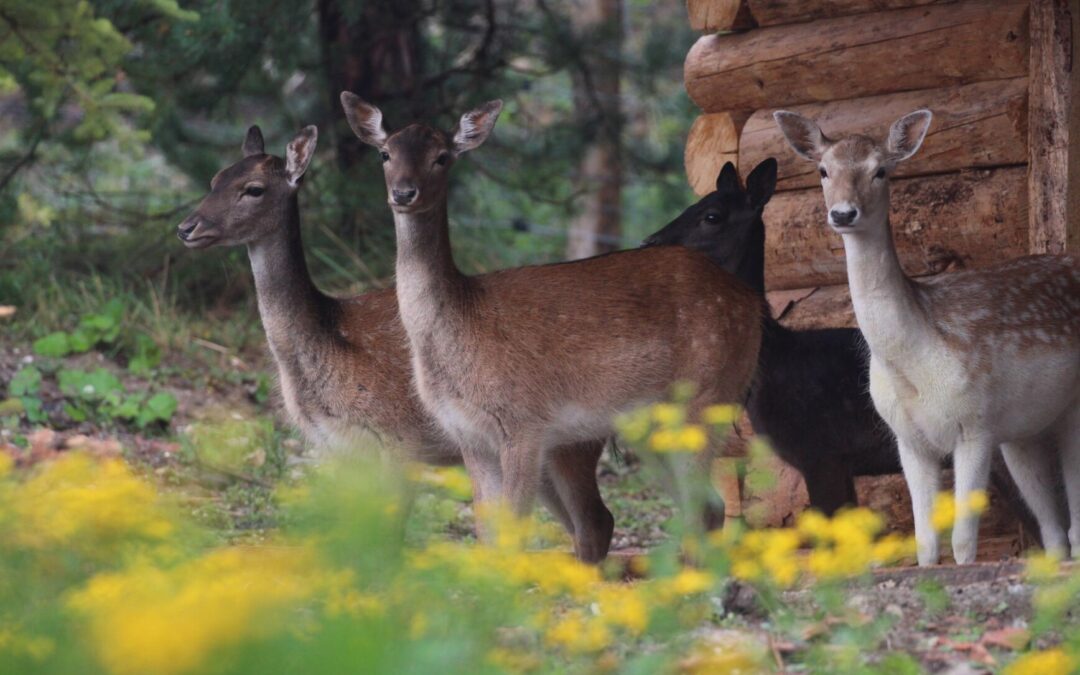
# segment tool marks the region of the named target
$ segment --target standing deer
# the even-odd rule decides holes
[[[797,154],[818,164],[830,226],[843,237],[854,312],[870,348],[870,391],[876,408],[897,436],[900,458],[912,497],[919,565],[935,564],[939,559],[937,537],[931,523],[932,504],[939,487],[940,460],[952,453],[958,511],[952,534],[953,555],[958,563],[970,563],[976,555],[978,517],[963,509],[973,491],[984,489],[993,454],[999,445],[1014,479],[1040,525],[1041,539],[1048,550],[1063,554],[1069,541],[1074,555],[1080,554],[1080,265],[1075,257],[1060,255],[1029,256],[980,270],[965,271],[921,282],[908,278],[901,268],[889,223],[889,177],[897,163],[909,158],[918,150],[930,125],[931,113],[921,109],[894,122],[884,143],[857,134],[834,141],[825,136],[815,122],[792,112],[776,111],[775,120]],[[1055,501],[1055,457],[1064,475],[1071,522],[1067,541]]]
[[[262,133],[253,125],[243,144],[244,159],[218,173],[211,182],[211,191],[178,227],[178,236],[189,249],[246,245],[255,279],[259,311],[278,373],[281,392],[289,418],[316,447],[353,446],[367,429],[388,437],[388,448],[403,448],[411,458],[434,464],[459,464],[463,458],[459,449],[445,437],[424,410],[412,389],[407,339],[398,315],[395,290],[378,290],[349,298],[332,298],[320,292],[309,277],[301,242],[298,191],[317,144],[317,128],[308,126],[288,144],[285,159],[265,154]],[[600,435],[554,451],[540,486],[542,500],[573,536],[576,554],[585,561],[598,561],[607,554],[614,522],[597,489],[595,468],[604,444]]]
[[[760,339],[762,299],[699,253],[678,247],[630,250],[576,262],[502,270],[475,278],[458,270],[451,253],[447,206],[449,171],[457,157],[481,145],[491,132],[503,105],[493,100],[463,115],[453,134],[415,123],[391,135],[384,130],[382,112],[346,91],[341,99],[348,121],[359,139],[379,149],[397,237],[396,272],[400,313],[410,345],[419,398],[463,452],[475,491],[486,500],[501,500],[518,514],[528,512],[552,448],[610,434],[614,415],[663,398],[681,380],[697,385],[690,414],[713,402],[740,402],[754,372]],[[707,525],[717,525],[723,511],[713,507]],[[689,490],[675,496],[682,506],[690,505]],[[708,472],[698,471],[695,478],[707,484]]]
[[[764,324],[758,370],[745,405],[755,433],[767,436],[779,457],[802,473],[812,506],[831,516],[840,507],[857,505],[854,477],[900,473],[901,467],[894,437],[875,409],[869,393],[868,350],[860,330],[851,328],[790,330],[768,315]],[[733,163],[727,162],[717,178],[716,189],[644,242],[644,246],[681,245],[704,251],[710,258],[763,296],[765,292],[765,226],[761,214],[776,188],[777,164],[772,158],[763,161],[748,174],[744,191]],[[1029,530],[1037,531],[1038,526],[1021,500],[1006,467],[998,459],[991,469],[993,485]]]

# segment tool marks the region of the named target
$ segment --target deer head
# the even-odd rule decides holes
[[[463,153],[479,147],[489,136],[502,108],[502,100],[490,101],[463,115],[455,131],[451,134],[423,124],[413,124],[393,134],[388,134],[383,124],[383,115],[377,107],[367,103],[351,92],[342,92],[341,101],[350,126],[360,140],[378,149],[383,163],[389,204],[396,213],[413,213],[425,211],[446,201],[449,166]]]
[[[927,110],[918,110],[902,117],[893,124],[885,141],[881,143],[864,135],[853,135],[834,141],[825,136],[814,121],[792,112],[776,111],[774,118],[789,143],[798,155],[818,164],[830,225],[841,234],[873,230],[884,231],[889,208],[888,179],[898,163],[911,157],[921,147],[933,115]]]
[[[726,163],[718,176],[715,190],[687,209],[667,225],[644,241],[644,246],[661,245],[681,245],[703,251],[728,272],[736,273],[747,268],[748,258],[763,256],[764,236],[764,225],[761,219],[763,209],[775,190],[777,178],[777,161],[769,157],[752,170],[747,178],[745,191],[741,186],[736,168],[731,162]]]
[[[295,197],[303,176],[313,156],[317,141],[316,126],[307,126],[287,145],[284,159],[265,153],[262,134],[258,126],[251,126],[242,147],[244,159],[221,171],[211,180],[211,191],[178,227],[178,236],[188,248],[249,244],[269,235],[280,232],[284,215],[288,213],[288,202]]]

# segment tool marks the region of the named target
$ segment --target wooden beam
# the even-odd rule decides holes
[[[1028,158],[1027,105],[1028,80],[1024,77],[954,87],[896,93],[867,98],[796,106],[790,109],[817,121],[827,135],[834,138],[850,134],[864,134],[883,139],[893,121],[918,108],[929,108],[934,114],[933,122],[923,145],[915,156],[897,166],[896,176],[906,177],[949,172],[975,167],[983,168],[1024,164]],[[799,157],[791,150],[773,119],[771,109],[755,112],[745,124],[738,145],[739,165],[747,171],[769,156],[778,160],[778,191],[819,186],[820,180],[816,165]],[[703,162],[688,145],[686,163],[688,174]]]
[[[751,16],[747,0],[686,0],[691,28],[697,31],[713,33],[753,28],[755,24]]]
[[[891,183],[891,219],[894,239],[901,263],[909,275],[922,276],[960,267],[979,267],[1026,254],[1028,242],[1026,190],[1026,171],[1022,166],[992,170],[981,170],[897,180]],[[765,208],[766,238],[766,285],[771,290],[791,289],[847,283],[846,264],[841,237],[826,226],[826,214],[821,189],[816,188],[778,193]]]
[[[739,137],[748,115],[727,113],[712,113],[699,116],[694,122],[688,135],[684,152],[684,161],[689,183],[698,196],[703,196],[715,190],[716,180],[724,164],[729,161],[738,166]]]
[[[1075,19],[1070,11],[1070,0],[1031,0],[1029,167],[1028,185],[1030,208],[1030,252],[1035,253],[1058,253],[1080,250],[1080,219],[1069,215],[1080,213],[1074,209],[1080,205],[1080,168],[1077,156],[1080,152],[1080,113],[1072,109],[1072,93],[1077,74],[1073,64],[1076,59],[1073,31]]]
[[[705,112],[744,111],[870,96],[893,92],[948,86],[1027,75],[1028,65],[1028,4],[1019,0],[970,0],[961,3],[920,7],[753,30],[742,34],[703,36],[692,47],[685,62],[684,79],[689,96]]]
[[[844,16],[863,14],[881,11],[947,2],[952,0],[747,0],[751,14],[759,26],[772,26]]]

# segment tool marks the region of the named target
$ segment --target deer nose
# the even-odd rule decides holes
[[[831,209],[829,213],[829,219],[832,225],[843,227],[852,225],[858,217],[859,213],[857,209],[845,205],[841,207]]]
[[[182,222],[178,227],[177,237],[183,241],[187,241],[190,236],[198,226],[200,222],[197,217],[191,217]]]
[[[392,192],[393,201],[399,205],[407,205],[413,202],[418,192],[417,188],[400,189],[394,188]]]

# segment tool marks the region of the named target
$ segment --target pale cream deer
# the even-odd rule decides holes
[[[384,128],[380,110],[345,91],[341,101],[356,136],[379,149],[396,230],[398,302],[411,350],[418,392],[423,403],[462,450],[475,490],[486,499],[500,500],[520,514],[527,512],[534,498],[542,471],[554,447],[609,434],[615,415],[665,397],[673,385],[683,380],[697,385],[691,412],[711,403],[741,402],[755,371],[764,308],[759,297],[698,252],[676,247],[630,250],[577,262],[509,269],[476,277],[465,276],[456,266],[451,252],[447,207],[449,172],[456,158],[486,141],[502,108],[496,100],[463,115],[454,133],[415,123],[390,135]],[[713,508],[707,525],[718,525],[722,511]],[[692,503],[684,492],[676,495],[682,505]],[[697,471],[698,480],[708,482],[708,471]]]
[[[830,226],[843,237],[850,289],[856,317],[871,350],[870,385],[874,405],[895,433],[913,505],[919,564],[935,564],[939,558],[937,536],[931,523],[932,504],[939,487],[940,462],[951,453],[955,472],[955,496],[959,508],[952,535],[953,554],[959,564],[973,561],[977,547],[977,516],[963,511],[971,493],[985,488],[993,452],[1000,446],[1012,475],[1038,521],[1046,549],[1064,554],[1069,541],[1074,556],[1080,553],[1080,264],[1075,256],[1028,256],[984,269],[959,272],[924,281],[909,279],[901,268],[890,226],[889,178],[897,164],[917,152],[931,123],[931,112],[921,109],[895,121],[883,142],[859,134],[830,140],[813,121],[791,112],[775,112],[775,120],[797,154],[818,164]],[[1071,524],[1066,538],[1055,497],[1055,473],[1064,472]]]
[[[218,173],[211,182],[211,191],[178,227],[178,236],[190,250],[229,245],[246,245],[254,274],[259,312],[278,371],[280,390],[290,419],[316,448],[355,446],[369,429],[383,437],[388,450],[401,449],[409,458],[435,464],[459,464],[462,454],[424,411],[412,388],[407,339],[398,315],[395,290],[378,290],[348,298],[334,298],[321,293],[309,277],[301,240],[298,192],[317,143],[316,127],[307,127],[288,144],[284,159],[265,153],[262,133],[252,126],[243,145],[244,159]],[[596,481],[596,464],[603,447],[602,437],[594,437],[571,447],[558,447],[541,482],[541,498],[572,534],[577,555],[586,561],[596,561],[606,556],[614,523],[600,496]]]

